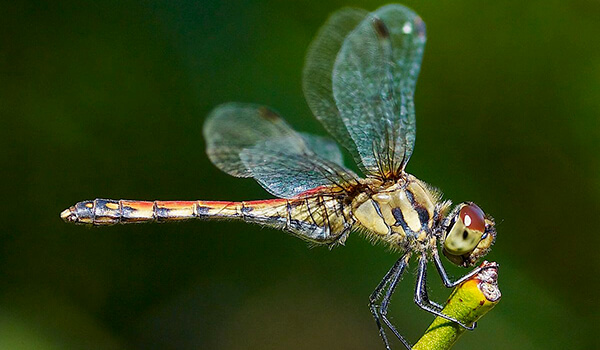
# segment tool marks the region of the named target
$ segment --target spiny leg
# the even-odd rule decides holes
[[[416,285],[417,291],[415,292],[421,294],[421,299],[429,303],[429,305],[435,309],[436,309],[436,311],[442,312],[443,308],[443,306],[433,301],[429,298],[426,286],[421,287],[420,289],[419,285],[421,281],[419,276]],[[426,280],[426,269],[425,267],[422,278],[425,282]],[[420,264],[419,267],[421,266]]]
[[[427,288],[423,287],[424,288],[420,288],[419,285],[421,281],[421,279],[418,279],[416,285],[417,290],[420,294],[422,300],[426,300],[429,304],[429,305],[435,309],[440,312],[443,310],[443,306],[431,300],[428,295]],[[425,267],[422,274],[422,281],[426,281],[426,265]],[[420,258],[419,265],[420,263],[419,268],[421,268],[421,260],[424,260]],[[421,276],[421,274],[418,275]]]
[[[437,270],[441,277],[444,284],[447,288],[452,288],[460,284],[474,276],[483,270],[492,266],[478,267],[471,271],[457,280],[455,281],[451,281],[443,265],[437,250],[433,249],[432,252],[432,256]]]
[[[457,320],[453,318],[442,313],[441,309],[438,309],[439,305],[431,302],[428,297],[427,291],[426,278],[427,260],[425,253],[419,258],[418,274],[415,292],[414,300],[417,305],[424,310],[429,312],[435,315],[456,323],[462,327],[468,330],[473,330],[476,326],[476,322],[472,326],[468,326]]]
[[[384,322],[388,327],[405,346],[409,350],[412,348],[406,339],[399,333],[395,327],[387,317],[387,313],[390,301],[393,294],[397,285],[400,280],[405,268],[407,263],[393,276],[389,286],[380,306],[380,313],[382,318]]]
[[[440,304],[429,299],[428,295],[427,294],[425,290],[425,296],[432,306],[437,310],[441,312],[443,310],[443,306]]]
[[[380,335],[382,338],[386,347],[386,349],[390,349],[389,343],[381,323],[378,310],[377,311],[378,305],[375,304],[381,295],[382,292],[390,281],[392,275],[394,275],[399,268],[403,261],[401,257],[385,275],[376,288],[371,294],[369,298],[369,307],[374,318],[376,322]]]
[[[390,350],[389,342],[386,335],[383,327],[381,323],[382,318],[387,326],[391,329],[401,342],[405,345],[407,349],[412,349],[408,343],[397,331],[390,321],[386,317],[388,305],[395,288],[399,281],[408,263],[410,253],[407,253],[399,259],[394,265],[386,274],[370,296],[369,301],[369,306],[378,327],[380,335],[384,342],[386,349]],[[387,291],[380,306],[375,303],[380,298],[381,294],[384,290]],[[377,309],[381,307],[381,312]]]

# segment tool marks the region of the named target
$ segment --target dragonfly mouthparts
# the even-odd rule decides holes
[[[77,222],[77,216],[75,212],[75,208],[73,207],[71,207],[61,212],[60,216],[64,221],[69,222]]]

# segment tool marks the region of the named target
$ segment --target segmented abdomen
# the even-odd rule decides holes
[[[320,243],[327,243],[335,241],[343,234],[349,231],[353,223],[350,207],[344,207],[339,199],[322,195],[299,198],[235,202],[221,201],[147,201],[100,199],[79,202],[63,212],[61,216],[64,220],[76,223],[98,225],[107,225],[148,222],[165,222],[192,219],[238,219],[287,231],[304,239]]]

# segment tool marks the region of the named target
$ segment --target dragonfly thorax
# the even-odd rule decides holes
[[[389,187],[371,186],[372,194],[362,193],[353,202],[353,213],[360,225],[375,237],[383,240],[393,245],[406,246],[415,241],[425,243],[434,231],[436,227],[440,210],[438,203],[440,197],[439,193],[409,174]]]

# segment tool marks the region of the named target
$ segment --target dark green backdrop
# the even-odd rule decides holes
[[[226,101],[258,102],[275,107],[300,131],[324,132],[303,101],[300,79],[306,46],[331,11],[349,4],[373,10],[384,3],[373,1],[318,1],[95,1],[0,4],[0,82],[2,225],[0,231],[0,349],[383,349],[367,306],[367,297],[398,256],[381,246],[373,246],[358,235],[350,237],[345,247],[308,249],[305,243],[280,232],[239,223],[190,222],[166,225],[119,226],[99,229],[68,225],[59,220],[60,211],[77,201],[96,197],[142,199],[257,199],[269,197],[254,181],[233,178],[217,170],[206,158],[201,131],[204,118],[213,106]],[[427,23],[429,37],[416,96],[418,128],[417,143],[408,171],[439,188],[453,201],[473,200],[496,218],[499,239],[488,259],[499,262],[503,300],[479,325],[479,329],[462,337],[456,349],[589,349],[598,347],[598,324],[600,176],[600,2],[592,0],[554,1],[464,1],[408,1]],[[391,312],[394,323],[414,342],[433,318],[412,304],[413,274],[408,275],[396,294]],[[431,271],[432,295],[442,301],[448,294]]]

